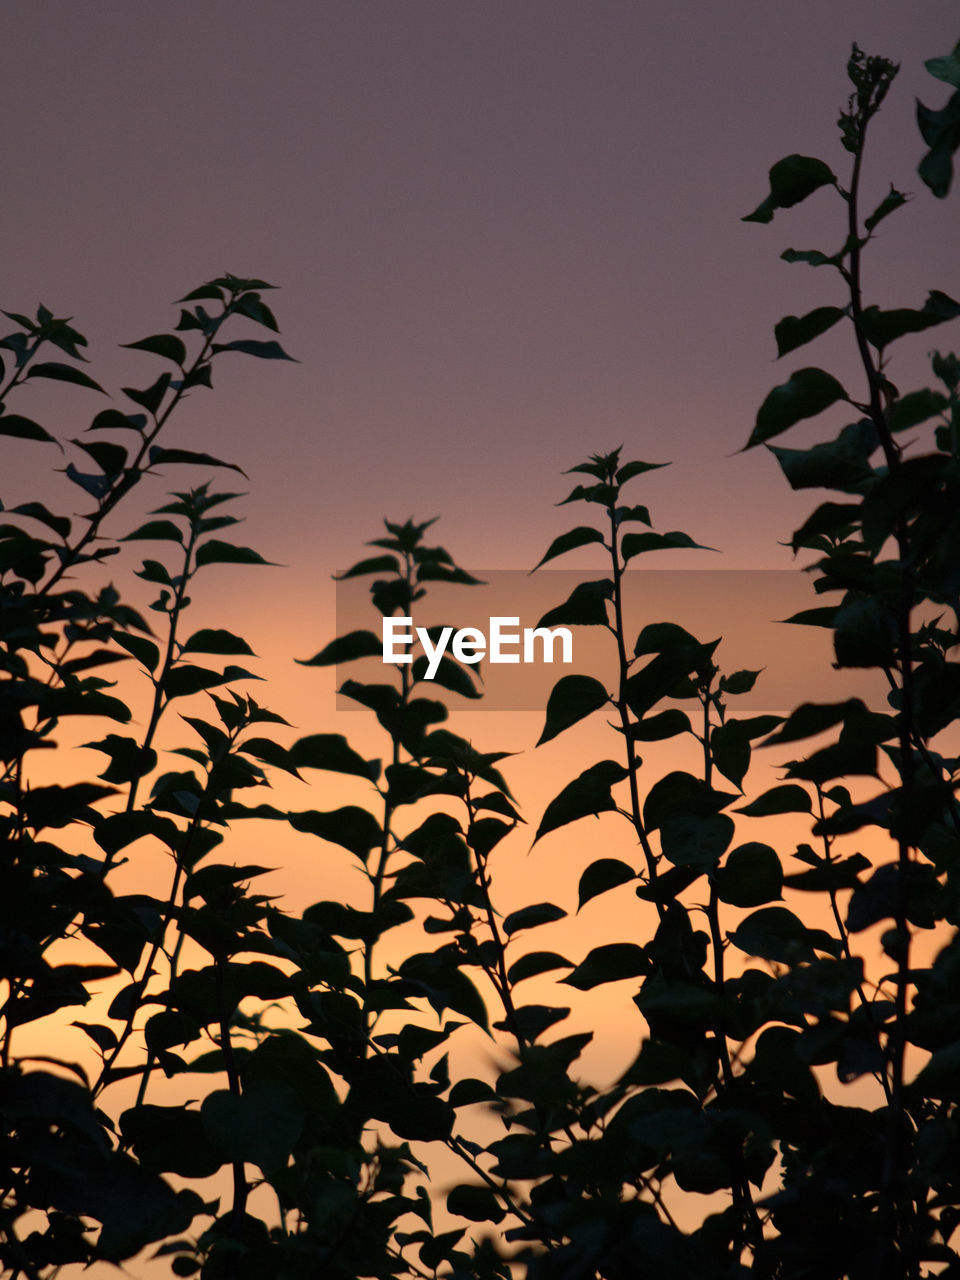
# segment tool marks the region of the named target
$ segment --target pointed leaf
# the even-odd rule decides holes
[[[846,392],[840,383],[828,373],[816,368],[806,368],[794,372],[787,382],[774,388],[768,395],[757,413],[756,425],[744,449],[751,448],[782,433],[801,420],[815,416],[837,401],[847,399]]]
[[[592,949],[581,963],[561,982],[583,991],[611,982],[640,976],[651,972],[651,962],[641,945],[621,942],[602,945]]]
[[[770,816],[785,813],[812,813],[812,800],[806,789],[796,784],[783,784],[771,788],[749,804],[739,808],[735,811],[750,817]]]
[[[291,760],[297,768],[315,768],[355,775],[375,781],[380,774],[380,762],[376,760],[367,761],[350,748],[344,736],[336,734],[317,734],[299,739],[291,749]]]
[[[579,526],[554,539],[547,551],[531,572],[534,571],[548,561],[576,548],[594,543],[604,544],[603,534],[597,529],[586,526]]]
[[[676,531],[660,534],[651,531],[644,533],[628,533],[623,536],[621,542],[621,554],[625,562],[639,554],[662,549],[685,548],[716,550],[697,543],[687,534],[681,531]]]
[[[201,629],[194,633],[183,645],[182,652],[199,652],[211,654],[255,656],[253,651],[245,640],[224,629]]]
[[[836,179],[828,166],[817,158],[793,154],[777,162],[769,171],[770,195],[751,213],[741,220],[763,223],[770,223],[777,209],[793,207],[824,185],[836,185]]]
[[[730,852],[723,866],[716,872],[715,883],[720,901],[739,907],[753,907],[782,898],[783,874],[779,859],[774,849],[764,843],[750,842],[737,847]]]
[[[151,466],[166,464],[182,464],[220,467],[233,470],[246,477],[246,473],[239,466],[229,463],[205,453],[196,452],[177,448],[166,448],[159,446],[151,446],[149,453]]]
[[[503,921],[503,931],[508,938],[522,929],[536,927],[542,924],[552,922],[566,917],[567,913],[559,907],[551,903],[545,902],[525,907],[511,913]]]
[[[564,730],[581,720],[609,702],[609,696],[604,686],[591,676],[570,675],[561,678],[555,685],[548,700],[545,725],[536,745],[540,745],[552,739]]]
[[[0,435],[46,442],[59,443],[47,430],[32,420],[16,414],[1,414],[0,419]]]
[[[106,394],[101,386],[88,375],[72,366],[59,362],[44,362],[39,364],[32,364],[27,374],[27,378],[39,377],[68,383],[95,390],[101,393]]]
[[[266,560],[257,552],[250,548],[227,543],[216,539],[210,539],[197,549],[196,558],[197,567],[213,563],[221,563],[259,565],[265,565],[274,563]]]
[[[233,341],[225,344],[212,344],[213,353],[234,351],[264,359],[276,359],[296,362],[293,357],[289,356],[278,342],[246,339]]]
[[[355,630],[332,641],[312,658],[308,660],[296,660],[300,665],[311,666],[327,666],[366,657],[383,657],[382,639],[369,630]]]
[[[637,878],[635,870],[622,860],[611,858],[601,858],[590,864],[581,875],[578,891],[578,910],[584,906],[589,900],[614,888]]]
[[[606,811],[616,810],[617,806],[611,794],[611,787],[627,777],[627,771],[616,761],[604,760],[590,767],[564,788],[548,805],[537,832],[534,843],[546,834],[582,817],[599,814]]]
[[[811,341],[834,326],[846,313],[838,307],[824,306],[815,309],[802,317],[790,316],[784,317],[775,327],[775,334],[779,358]]]
[[[164,334],[162,335],[153,335],[139,341],[121,345],[129,349],[140,350],[155,354],[170,360],[182,368],[186,360],[186,348],[181,340],[172,335]]]

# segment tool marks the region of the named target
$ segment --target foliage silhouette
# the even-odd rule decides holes
[[[841,200],[845,242],[838,253],[787,249],[782,258],[837,270],[850,300],[776,325],[780,358],[848,322],[864,374],[858,399],[825,369],[801,367],[766,396],[744,448],[767,447],[794,488],[831,491],[793,536],[825,601],[791,620],[830,630],[838,668],[874,668],[887,681],[886,705],[805,702],[785,717],[732,713],[761,673],[720,669],[717,648],[668,620],[625,632],[625,566],[658,549],[699,546],[686,532],[656,532],[648,509],[623,492],[659,465],[599,452],[573,468],[583,522],[557,535],[536,568],[585,545],[606,555],[606,575],[581,583],[540,622],[607,631],[617,662],[611,687],[588,672],[561,677],[546,704],[538,748],[601,713],[610,718],[611,757],[588,763],[544,808],[533,841],[608,813],[579,882],[550,892],[584,911],[632,885],[636,926],[577,957],[560,954],[550,933],[568,913],[557,901],[504,901],[496,866],[525,819],[504,775],[509,752],[483,751],[448,729],[446,695],[479,696],[474,672],[445,656],[428,688],[425,658],[340,687],[374,715],[386,742],[382,760],[368,760],[337,733],[290,738],[284,719],[234,687],[253,678],[248,641],[223,629],[184,627],[196,576],[213,564],[266,565],[258,551],[224,540],[236,495],[203,484],[177,493],[122,539],[108,532],[128,495],[167,466],[239,467],[157,439],[186,393],[212,386],[212,362],[225,352],[289,360],[278,341],[231,336],[246,323],[278,332],[262,281],[223,276],[187,294],[176,330],[128,344],[173,366],[148,387],[123,389],[132,409],[97,412],[65,473],[90,504],[78,521],[28,500],[0,528],[0,685],[3,1021],[0,1066],[4,1159],[0,1257],[10,1277],[47,1278],[72,1265],[121,1264],[147,1250],[177,1274],[219,1280],[437,1276],[555,1280],[744,1276],[881,1280],[956,1273],[957,1179],[958,761],[946,740],[960,713],[960,471],[960,360],[934,352],[935,387],[900,393],[887,374],[892,343],[960,316],[960,304],[934,289],[921,308],[885,310],[863,302],[862,259],[879,223],[908,202],[894,187],[866,219],[858,206],[866,135],[898,69],[854,47],[847,69],[854,90],[838,124],[852,167],[845,186],[822,159],[792,155],[770,169],[770,192],[745,220],[767,224],[819,190]],[[320,901],[294,916],[251,887],[267,869],[229,857],[230,826],[251,818],[339,847],[364,876],[365,902]],[[0,342],[0,433],[34,444],[57,443],[44,425],[6,409],[8,396],[34,377],[102,391],[82,368],[84,336],[43,306]],[[377,617],[412,616],[432,584],[481,585],[411,520],[391,523],[343,578],[366,578]],[[577,1067],[591,1032],[562,1033],[573,1005],[535,1002],[623,982],[642,1048],[613,1085],[594,1087]],[[245,796],[283,773],[301,779],[317,770],[370,789],[369,803],[294,810]],[[88,731],[106,762],[97,782],[36,781],[64,718],[112,722]],[[159,547],[136,574],[157,589],[151,623],[112,586],[83,589],[125,541]],[[942,112],[918,108],[927,153],[919,172],[938,197],[947,193],[958,136],[955,95]],[[83,1061],[21,1051],[28,1026],[47,1022],[80,1029],[91,1050]],[[767,841],[738,839],[737,818],[806,820],[810,837],[786,857]],[[379,632],[360,628],[333,640],[303,665],[324,668],[380,656]],[[814,740],[777,783],[748,799],[752,753]],[[803,449],[770,442],[835,405],[858,415],[827,441]],[[117,873],[149,850],[171,864],[166,896],[124,890]],[[489,1077],[453,1076],[449,1049],[471,1034],[489,1038],[499,1065]],[[108,668],[133,658],[150,694],[141,731]],[[664,771],[645,759],[673,738],[695,744],[696,771]],[[174,701],[194,736],[169,769],[165,734]],[[396,963],[391,931],[414,924],[422,949]],[[915,932],[935,929],[942,944],[929,965],[915,963]],[[160,1103],[160,1079],[186,1078],[194,1102]],[[956,88],[959,47],[927,68]],[[880,925],[883,964],[868,963],[864,934]],[[806,901],[820,902],[831,929],[807,923]],[[690,1195],[719,1197],[689,1225]],[[829,1100],[857,1081],[856,1104]]]

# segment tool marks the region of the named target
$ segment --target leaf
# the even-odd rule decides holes
[[[538,746],[554,738],[565,729],[580,721],[610,701],[609,696],[604,686],[592,676],[570,675],[561,678],[555,685],[548,700],[545,726],[536,744]]]
[[[653,469],[658,469],[668,465],[670,463],[654,464],[641,461],[631,461],[620,467],[616,473],[616,483],[621,486],[626,483],[629,479]]]
[[[609,508],[615,504],[619,490],[618,486],[604,483],[599,483],[591,486],[577,485],[570,494],[557,505],[565,505],[575,501],[585,501],[605,506]]]
[[[142,389],[123,387],[124,394],[135,403],[145,409],[147,413],[155,416],[171,383],[171,375],[168,371],[159,376],[150,387]]]
[[[764,843],[750,842],[739,846],[730,852],[723,866],[716,872],[715,885],[720,901],[739,907],[753,907],[782,898],[783,874],[779,859],[774,849]]]
[[[260,298],[257,294],[251,293],[242,296],[237,300],[236,311],[275,332],[280,332],[276,320],[271,310]]]
[[[265,565],[274,563],[266,560],[257,552],[250,548],[227,543],[217,539],[210,539],[197,549],[196,558],[197,568],[212,563],[244,564],[251,565]]]
[[[875,477],[868,458],[880,442],[875,427],[868,418],[844,427],[836,439],[816,445],[808,450],[797,450],[768,445],[793,489],[824,487],[854,493],[862,492],[866,483]]]
[[[579,526],[556,538],[551,544],[547,551],[531,572],[533,572],[548,561],[576,548],[594,543],[604,544],[603,534],[597,529],[585,526]]]
[[[750,737],[736,721],[728,721],[712,729],[710,737],[710,746],[712,758],[719,772],[737,787],[741,787],[750,762]]]
[[[120,344],[128,349],[139,350],[158,355],[171,361],[182,368],[186,360],[186,349],[183,342],[173,335],[165,334],[163,335],[153,335],[133,343]]]
[[[835,307],[826,306],[817,308],[800,318],[791,315],[783,318],[775,327],[775,334],[779,358],[804,345],[827,331],[847,314],[844,310]]]
[[[814,417],[839,400],[847,400],[847,395],[841,384],[831,375],[817,368],[804,368],[793,373],[787,382],[776,387],[768,394],[757,414],[755,427],[743,451],[780,434],[803,419]]]
[[[362,777],[374,781],[380,776],[380,760],[365,760],[350,747],[342,734],[317,734],[299,739],[290,749],[290,758],[295,767],[323,769]]]
[[[953,1103],[960,1101],[960,1040],[936,1049],[925,1066],[921,1069],[910,1087],[910,1091],[919,1098],[936,1098]]]
[[[308,833],[346,848],[365,862],[371,849],[380,846],[383,840],[382,830],[375,818],[364,809],[357,806],[346,806],[325,813],[315,810],[288,813],[287,817],[294,830]]]
[[[611,787],[627,777],[627,771],[616,761],[604,760],[590,767],[565,787],[550,803],[545,811],[535,838],[534,844],[546,834],[582,817],[617,809],[611,794]]]
[[[636,505],[628,507],[622,507],[618,506],[615,510],[615,520],[618,527],[625,522],[639,522],[651,527],[652,524],[648,508],[642,505]]]
[[[340,581],[373,573],[388,573],[399,574],[399,563],[395,556],[389,555],[382,555],[361,560],[349,569],[343,572],[334,575],[335,580]]]
[[[270,739],[262,737],[253,737],[245,740],[237,745],[238,751],[252,756],[259,761],[287,772],[299,779],[300,775],[291,760],[289,751],[278,743]]]
[[[590,900],[622,884],[637,879],[636,872],[630,865],[616,858],[601,858],[590,864],[581,875],[578,890],[578,911]]]
[[[201,1108],[202,1125],[207,1137],[232,1161],[250,1161],[265,1170],[282,1169],[302,1130],[304,1119],[303,1108],[293,1090],[281,1081],[252,1081],[240,1097],[225,1090],[215,1091],[204,1098]]]
[[[894,611],[877,598],[845,600],[836,612],[834,619],[834,649],[838,667],[880,667],[885,669],[895,665],[898,645],[898,630]]]
[[[457,1185],[448,1193],[446,1204],[448,1213],[476,1222],[489,1222],[497,1225],[504,1217],[506,1210],[496,1195],[489,1187],[483,1186]]]
[[[612,943],[593,948],[571,974],[561,980],[562,984],[570,985],[581,991],[591,990],[597,986],[611,982],[640,976],[651,972],[651,963],[643,947],[633,943]]]
[[[628,533],[623,536],[621,542],[621,553],[625,563],[639,554],[657,550],[683,548],[717,550],[696,542],[683,531],[674,531],[663,534],[653,532],[639,533]]]
[[[700,779],[683,771],[673,771],[655,783],[648,791],[643,810],[644,825],[648,831],[657,830],[670,816],[679,815],[709,816],[721,810],[737,796],[715,790]]]
[[[547,902],[543,902],[525,907],[511,913],[503,921],[503,932],[509,937],[522,929],[536,927],[542,924],[552,922],[566,917],[567,913],[556,905]]]
[[[106,394],[101,386],[88,375],[72,366],[59,362],[45,362],[31,365],[26,378],[44,378],[76,385],[97,391]]]
[[[812,800],[806,789],[796,784],[785,784],[776,786],[763,793],[760,797],[735,811],[750,817],[769,816],[786,813],[812,813]]]
[[[559,968],[572,968],[572,963],[558,953],[547,951],[536,951],[528,953],[515,962],[508,971],[508,981],[513,985],[525,979],[547,972],[554,971]]]
[[[901,396],[894,403],[889,413],[888,425],[890,430],[895,433],[907,429],[927,420],[937,414],[945,412],[948,406],[947,398],[940,393],[928,388],[924,388]]]
[[[821,733],[844,721],[851,714],[855,715],[868,711],[861,699],[854,698],[842,702],[825,704],[805,702],[795,709],[786,720],[783,725],[764,742],[764,746],[801,740]]]
[[[739,695],[752,691],[757,677],[761,674],[761,670],[740,670],[725,676],[720,677],[719,685],[720,691],[733,695]]]
[[[154,445],[149,448],[150,466],[158,466],[164,464],[182,464],[220,467],[234,470],[246,478],[246,474],[239,466],[229,463],[205,453],[176,448],[166,448]]]
[[[212,344],[212,350],[214,354],[222,352],[237,352],[263,359],[276,359],[296,362],[293,357],[289,356],[278,342],[246,339],[242,339],[223,344]]]
[[[937,198],[944,198],[949,190],[953,175],[952,157],[960,145],[960,90],[952,95],[943,110],[935,111],[917,101],[917,122],[924,141],[930,149],[923,157],[918,167],[918,173]],[[949,65],[948,60],[934,60],[942,72]],[[956,60],[955,49],[950,61]]]
[[[712,654],[719,643],[719,639],[707,645],[678,643],[675,647],[657,653],[653,659],[626,681],[623,692],[629,708],[638,719],[642,717],[664,697],[671,696],[681,682],[689,675],[709,668]]]
[[[776,210],[795,206],[823,185],[836,185],[836,179],[829,167],[817,158],[793,154],[776,163],[769,171],[770,195],[751,213],[741,220],[762,223],[770,223]]]
[[[608,614],[605,602],[613,598],[613,582],[608,579],[579,583],[565,602],[544,614],[538,622],[536,627],[554,627],[564,625],[596,625],[609,626]]]
[[[102,740],[81,744],[87,748],[99,750],[110,756],[110,764],[99,776],[108,782],[120,784],[129,783],[142,777],[153,770],[157,763],[157,753],[151,749],[141,747],[136,739],[114,734],[110,734]]]
[[[960,88],[960,41],[950,54],[929,59],[924,62],[924,66],[929,74],[955,88]]]
[[[244,639],[225,629],[217,629],[205,628],[193,633],[183,645],[182,652],[200,652],[210,654],[255,656],[253,651]]]
[[[113,408],[103,410],[96,414],[87,431],[106,430],[134,430],[137,434],[141,434],[148,420],[144,414],[126,415]]]
[[[115,1048],[118,1042],[116,1035],[111,1028],[98,1024],[93,1024],[80,1021],[75,1021],[70,1024],[79,1028],[105,1053]]]
[[[655,715],[638,720],[630,726],[630,736],[633,740],[642,742],[659,741],[687,732],[692,732],[690,721],[686,713],[678,708],[670,708]]]
[[[300,665],[311,666],[327,666],[366,657],[383,657],[382,639],[369,630],[355,630],[333,640],[312,658],[308,660],[296,660]]]
[[[473,674],[450,657],[445,655],[440,658],[433,675],[427,683],[442,687],[471,699],[481,698],[482,692],[475,686]],[[424,654],[415,659],[411,668],[411,677],[414,682],[426,682],[426,673],[430,663]]]
[[[865,309],[860,317],[860,327],[867,340],[879,350],[908,333],[920,332],[960,316],[960,305],[947,295],[937,290],[932,290],[921,310],[905,308],[883,311],[874,305]]]
[[[695,866],[709,869],[715,865],[733,839],[734,825],[733,820],[725,814],[698,814],[675,812],[665,817],[661,824],[661,845],[663,856],[676,866]]]
[[[170,540],[183,546],[183,535],[179,527],[169,520],[151,520],[140,526],[135,530],[124,537],[120,541],[143,540]]]
[[[142,1103],[123,1112],[120,1118],[120,1128],[125,1140],[131,1147],[142,1167],[156,1173],[174,1173],[184,1177],[207,1177],[217,1172],[225,1160],[225,1153],[208,1138],[200,1112],[181,1106],[161,1106]]]
[[[781,259],[789,263],[804,262],[811,266],[838,265],[844,256],[842,252],[832,256],[827,255],[817,250],[796,250],[789,248],[781,254]]]
[[[24,515],[36,520],[55,531],[64,539],[68,538],[71,528],[71,521],[66,517],[53,514],[44,504],[37,502],[26,502],[12,509],[13,513]],[[2,426],[2,419],[0,419],[0,426]]]
[[[895,189],[891,183],[890,190],[870,216],[865,219],[864,224],[867,231],[871,231],[887,216],[907,203],[910,197]]]
[[[250,673],[241,668],[229,667],[220,672],[193,664],[179,663],[167,671],[162,682],[162,687],[169,698],[185,696],[222,685],[234,679],[250,677]]]
[[[455,566],[449,567],[443,564],[423,560],[419,565],[417,571],[417,580],[421,582],[432,581],[466,585],[483,585],[482,580]]]
[[[44,442],[52,442],[59,446],[59,442],[44,428],[32,420],[16,414],[1,414],[0,419],[0,435],[5,435],[10,437],[28,439]]]
[[[840,943],[824,931],[808,929],[794,913],[783,907],[763,907],[749,915],[729,936],[738,948],[749,955],[788,964],[816,960],[816,949],[839,955]]]

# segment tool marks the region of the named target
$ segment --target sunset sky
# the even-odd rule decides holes
[[[119,0],[34,0],[3,12],[0,309],[33,313],[40,301],[88,334],[92,374],[111,390],[153,382],[163,362],[116,345],[174,328],[177,297],[220,273],[262,277],[280,288],[268,297],[295,365],[224,355],[214,363],[214,394],[199,389],[171,422],[165,441],[236,462],[249,476],[168,468],[108,530],[120,537],[168,493],[208,479],[245,492],[237,536],[282,568],[210,570],[197,586],[194,625],[229,626],[252,643],[270,683],[256,694],[306,733],[343,732],[370,756],[387,750],[372,717],[337,709],[333,673],[295,666],[325,646],[338,628],[333,575],[362,557],[384,520],[441,518],[429,535],[479,575],[512,570],[495,605],[465,592],[471,622],[531,594],[526,576],[557,535],[590,513],[558,504],[574,483],[560,473],[599,451],[673,465],[633,481],[630,500],[648,505],[658,530],[684,530],[710,548],[647,556],[631,587],[636,623],[673,618],[708,640],[724,634],[723,665],[770,669],[742,710],[787,712],[802,699],[867,693],[870,680],[830,671],[829,635],[775,623],[812,602],[804,577],[750,571],[791,570],[790,535],[824,495],[792,492],[766,449],[741,453],[765,394],[801,366],[821,364],[862,395],[849,325],[776,363],[775,322],[846,300],[837,274],[779,260],[785,247],[837,250],[845,237],[842,202],[828,189],[763,226],[741,221],[767,195],[769,167],[791,152],[821,156],[845,185],[851,160],[836,136],[851,43],[903,65],[869,140],[862,203],[867,214],[893,184],[916,198],[882,225],[865,258],[865,301],[918,308],[932,287],[960,298],[957,199],[937,201],[920,181],[915,99],[940,107],[947,88],[924,72],[923,60],[950,52],[960,34],[956,0],[472,0],[170,0],[151,5]],[[544,719],[529,692],[450,722],[483,749],[517,751],[506,772],[530,825],[512,837],[496,882],[508,907],[548,894],[575,912],[577,876],[618,821],[609,814],[529,846],[545,803],[576,773],[620,745],[599,719],[534,752]],[[259,833],[240,833],[225,856],[284,866],[278,885],[293,906],[367,890],[345,855],[320,859],[316,841],[290,833],[264,854]],[[85,507],[52,446],[5,440],[0,495],[5,506],[37,498],[74,512]],[[581,958],[587,947],[638,926],[633,886],[626,885],[537,941]],[[80,434],[106,399],[50,383],[29,385],[14,405],[65,439]],[[575,1014],[606,1025],[584,1068],[609,1077],[631,1059],[643,1024],[594,997],[574,998]],[[352,780],[311,774],[312,789],[284,781],[275,803],[301,809],[371,801]],[[927,383],[927,351],[957,342],[947,329],[898,342],[889,374],[904,392]],[[657,773],[698,764],[685,746],[650,744]],[[842,410],[793,431],[789,444],[812,442],[847,420]],[[110,563],[110,572],[135,593],[139,543]],[[565,569],[604,570],[596,545],[557,563]],[[737,838],[772,840],[770,824],[748,819]],[[779,825],[786,853],[806,824],[790,817]],[[419,945],[408,928],[384,948]],[[747,784],[751,796],[773,784],[773,775]]]
[[[838,330],[776,365],[772,325],[783,316],[841,300],[838,276],[778,260],[785,246],[835,248],[841,243],[840,201],[828,190],[764,227],[739,221],[766,195],[768,167],[790,151],[823,156],[844,182],[849,163],[834,125],[848,88],[844,70],[851,43],[902,62],[901,74],[875,126],[867,165],[865,207],[895,183],[917,198],[883,225],[866,261],[867,298],[885,305],[921,305],[929,287],[960,291],[953,208],[933,198],[915,175],[922,148],[914,118],[914,97],[939,105],[946,92],[921,66],[957,40],[954,0],[813,0],[802,8],[768,0],[658,4],[629,0],[524,0],[520,3],[410,0],[260,4],[175,0],[154,7],[101,0],[79,5],[42,1],[4,14],[3,308],[26,311],[40,300],[87,331],[97,369],[111,388],[156,375],[158,361],[115,347],[175,324],[174,298],[222,271],[261,276],[282,289],[270,298],[297,366],[223,357],[212,396],[196,395],[169,436],[238,462],[250,476],[249,540],[288,569],[262,584],[273,610],[293,602],[307,646],[333,600],[329,573],[352,562],[384,518],[442,516],[435,532],[461,563],[479,569],[532,567],[569,514],[551,506],[567,493],[560,472],[590,453],[624,444],[625,455],[674,464],[633,486],[661,529],[683,529],[722,552],[650,557],[649,568],[789,567],[790,553],[777,546],[810,508],[810,495],[793,495],[765,450],[738,457],[764,394],[796,367],[820,361],[857,386],[849,337]],[[930,334],[907,340],[893,378],[917,385]],[[43,450],[24,448],[24,467],[41,465]],[[41,390],[19,412],[42,411]]]
[[[632,481],[629,494],[649,506],[659,530],[684,529],[715,551],[661,552],[632,562],[659,573],[637,589],[640,623],[672,616],[710,639],[724,633],[723,665],[771,667],[756,696],[760,709],[789,710],[782,660],[823,663],[822,693],[833,689],[827,635],[771,625],[790,612],[764,575],[703,578],[720,570],[790,569],[789,535],[816,503],[816,494],[792,492],[764,448],[741,454],[763,396],[799,366],[821,362],[856,392],[862,387],[844,327],[775,363],[775,321],[843,298],[836,273],[780,262],[785,246],[837,249],[842,239],[842,203],[827,189],[765,227],[740,221],[767,194],[769,166],[791,151],[822,156],[845,182],[850,168],[834,125],[849,88],[844,69],[852,42],[901,62],[901,73],[871,133],[863,205],[869,210],[893,183],[916,198],[882,225],[865,261],[866,301],[918,307],[931,286],[960,297],[955,203],[934,200],[915,173],[922,152],[913,99],[941,105],[946,89],[924,71],[923,59],[948,52],[957,38],[954,0],[813,0],[800,8],[763,0],[663,5],[616,0],[527,0],[505,3],[346,0],[268,5],[171,0],[159,7],[95,0],[82,6],[40,1],[4,14],[4,270],[0,307],[27,312],[41,301],[88,333],[93,372],[110,389],[154,380],[161,362],[116,346],[174,326],[176,297],[223,271],[269,279],[285,345],[298,365],[225,355],[215,363],[214,394],[198,391],[171,422],[166,440],[237,462],[250,476],[240,537],[283,568],[207,570],[194,620],[237,629],[267,661],[272,703],[305,731],[365,732],[367,717],[336,710],[333,674],[294,667],[330,640],[336,627],[333,573],[360,558],[384,519],[442,517],[430,533],[473,571],[530,570],[556,535],[583,518],[576,508],[554,506],[571,488],[563,469],[623,443],[625,456],[673,464]],[[7,441],[3,503],[52,494],[82,510],[51,446]],[[69,439],[106,403],[93,393],[32,383],[16,404]],[[496,745],[529,752],[543,721],[530,711],[516,719],[464,718]],[[904,391],[926,380],[925,351],[951,338],[942,330],[901,341],[890,374]],[[151,508],[185,484],[238,476],[171,468],[137,499]],[[586,547],[557,565],[603,568],[602,550]],[[144,547],[134,543],[109,568],[128,577]],[[480,617],[503,610],[470,591],[463,598]],[[693,579],[658,594],[673,569],[698,569]],[[794,430],[791,443],[823,438],[823,423]],[[133,510],[115,515],[116,535],[137,523]]]

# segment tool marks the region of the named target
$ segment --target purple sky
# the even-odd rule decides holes
[[[355,560],[383,518],[443,516],[435,534],[464,565],[528,569],[571,519],[551,505],[567,493],[561,470],[623,441],[626,455],[675,463],[633,487],[661,529],[685,529],[725,554],[677,553],[649,567],[788,567],[790,554],[777,546],[812,508],[814,495],[793,495],[764,449],[737,458],[764,394],[798,366],[821,362],[858,388],[848,335],[836,332],[775,365],[772,326],[783,315],[842,300],[836,275],[778,261],[784,247],[839,247],[840,203],[826,191],[765,227],[739,221],[766,195],[769,165],[792,151],[822,155],[844,181],[849,169],[835,130],[850,42],[903,61],[902,73],[876,126],[866,175],[867,205],[894,181],[917,199],[883,226],[866,264],[868,302],[920,306],[930,286],[960,292],[954,202],[936,202],[919,181],[914,96],[939,106],[947,92],[923,71],[922,59],[947,52],[958,37],[955,0],[810,0],[801,6],[766,0],[680,0],[670,5],[621,0],[388,0],[260,3],[37,3],[4,13],[4,269],[1,306],[24,311],[41,300],[88,331],[95,365],[111,387],[154,378],[158,362],[114,347],[174,324],[173,299],[216,273],[259,274],[283,288],[271,298],[297,366],[223,357],[213,396],[195,395],[168,439],[236,460],[251,475],[248,540],[330,601],[329,573]],[[891,376],[907,388],[923,377],[922,354],[947,334],[909,339]],[[17,405],[74,434],[88,419],[62,421],[38,388]],[[32,444],[19,453],[27,470],[53,457]]]

